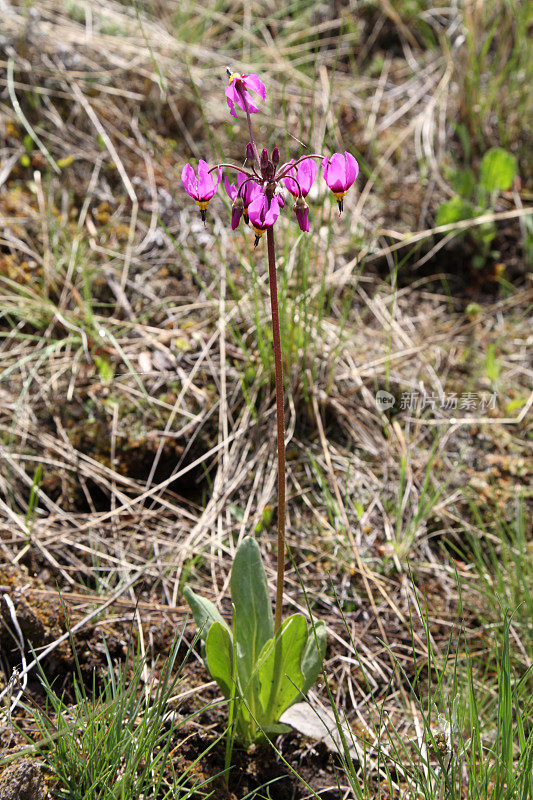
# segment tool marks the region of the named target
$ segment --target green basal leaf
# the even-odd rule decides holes
[[[517,162],[515,156],[502,148],[491,148],[484,156],[481,162],[480,169],[480,180],[482,188],[490,194],[495,191],[505,191],[511,188],[514,179],[517,173]]]
[[[293,731],[291,727],[285,724],[281,723],[271,723],[273,724],[263,725],[261,729],[265,734],[273,735],[277,735]]]
[[[470,169],[464,169],[451,172],[448,177],[449,180],[452,187],[457,194],[466,199],[472,198],[475,188],[475,177],[473,171]]]
[[[263,646],[273,635],[273,617],[270,602],[266,577],[257,542],[249,536],[242,541],[236,553],[231,573],[231,594],[235,609],[235,634],[237,645],[237,666],[239,679],[243,692],[247,693],[252,674]]]
[[[305,681],[301,691],[305,695],[315,682],[321,669],[326,649],[326,627],[324,621],[317,621],[315,624],[315,630],[310,626],[307,639],[302,656],[301,664],[301,668]]]
[[[460,197],[456,196],[440,205],[436,213],[435,222],[436,226],[451,224],[463,220],[472,218],[474,215],[474,209],[472,205]]]
[[[266,643],[258,659],[257,675],[260,682],[260,701],[263,711],[266,726],[277,721],[282,713],[296,700],[300,697],[300,691],[304,685],[304,676],[300,666],[307,639],[307,624],[303,614],[293,614],[282,625],[279,637],[273,638]]]
[[[232,667],[233,662],[232,649],[232,641],[231,636],[226,627],[219,622],[214,622],[211,626],[208,633],[206,641],[206,661],[211,676],[217,683],[227,700],[231,697],[232,689],[232,676],[233,672]]]
[[[192,612],[196,624],[200,631],[201,640],[205,643],[211,626],[216,622],[221,624],[230,633],[229,628],[216,607],[212,602],[198,595],[187,585],[184,590],[184,596]]]

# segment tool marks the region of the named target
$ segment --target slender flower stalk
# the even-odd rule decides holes
[[[272,324],[274,357],[276,397],[277,439],[278,473],[278,530],[277,553],[277,573],[274,629],[275,633],[281,628],[284,573],[286,502],[285,448],[284,398],[283,393],[283,374],[276,273],[274,232],[272,226],[267,229],[267,246]]]

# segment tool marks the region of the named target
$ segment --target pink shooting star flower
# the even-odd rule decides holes
[[[359,172],[359,167],[358,163],[353,155],[346,151],[345,154],[335,153],[329,158],[324,158],[322,165],[324,179],[336,198],[339,206],[339,212],[342,213],[343,209],[343,199],[348,190],[355,181]]]
[[[306,159],[296,166],[291,168],[283,179],[286,187],[296,199],[296,203],[293,207],[300,229],[305,232],[309,232],[309,208],[304,198],[306,197],[309,192],[317,173],[317,165],[312,159]]]
[[[183,168],[181,176],[182,182],[186,192],[194,199],[200,210],[202,220],[205,222],[206,218],[206,209],[209,202],[216,193],[222,177],[222,170],[220,166],[218,169],[218,178],[215,184],[212,174],[209,171],[208,165],[204,160],[200,159],[198,163],[198,178],[190,164],[186,164]]]
[[[280,206],[277,198],[274,195],[269,201],[265,194],[261,192],[253,200],[248,209],[249,217],[255,232],[255,240],[254,247],[257,247],[260,239],[263,235],[264,231],[275,223],[280,213]]]
[[[256,113],[260,110],[255,104],[256,101],[250,93],[250,90],[256,93],[264,100],[266,99],[266,87],[256,74],[249,74],[231,73],[231,69],[227,68],[229,76],[229,84],[225,90],[226,99],[232,116],[237,117],[234,105],[235,104],[245,112]]]
[[[256,182],[250,179],[243,173],[238,173],[237,178],[237,186],[233,183],[229,183],[228,179],[224,177],[224,184],[227,194],[233,201],[232,210],[231,227],[235,230],[238,226],[241,216],[243,216],[247,225],[249,221],[248,212],[248,207],[256,195],[260,193],[260,189]]]

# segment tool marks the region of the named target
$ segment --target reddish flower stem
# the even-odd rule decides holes
[[[245,91],[241,87],[237,82],[236,88],[243,102],[247,118],[248,125],[250,138],[255,158],[258,166],[260,167],[260,159],[258,150],[253,133],[252,122]]]
[[[219,168],[230,168],[236,171],[246,175],[247,177],[252,178],[253,174],[249,172],[245,169],[241,167],[228,163],[220,163],[209,169],[207,173],[211,173]]]
[[[306,160],[311,159],[324,159],[324,155],[316,154],[312,154],[303,156],[293,163],[289,162],[286,163],[281,166],[275,176],[275,180],[278,181],[287,176],[293,178],[290,176],[288,176],[288,172],[299,164]]]
[[[286,500],[285,495],[286,486],[285,475],[285,435],[282,358],[280,334],[274,238],[273,225],[267,229],[267,245],[272,325],[274,354],[276,401],[277,428],[278,482],[278,532],[277,555],[277,576],[274,627],[274,634],[281,628],[284,573]]]
[[[272,225],[267,230],[267,246],[274,355],[277,428],[278,482],[278,531],[277,554],[277,572],[274,629],[274,635],[281,629],[284,575],[286,504],[285,447],[284,398],[283,389],[283,373],[278,302],[274,234]],[[260,169],[261,164],[258,150],[253,133],[251,117],[244,90],[238,88],[247,116],[250,139],[257,164]],[[273,195],[274,184],[268,186],[266,194],[270,199]],[[276,657],[279,658],[278,646],[276,648]]]

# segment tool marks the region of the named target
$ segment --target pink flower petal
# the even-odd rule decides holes
[[[293,196],[297,197],[299,192],[298,191],[298,186],[294,180],[291,180],[291,178],[297,178],[296,172],[293,166],[287,173],[283,180],[286,187]],[[293,163],[292,161],[289,163]]]
[[[279,202],[275,196],[271,199],[269,208],[268,201],[265,195],[261,192],[254,199],[248,208],[248,215],[253,225],[259,229],[263,230],[273,225],[279,216],[280,212]]]
[[[195,199],[197,199],[198,195],[198,183],[193,169],[190,164],[187,163],[182,170],[181,177],[185,190],[189,195]]]
[[[280,206],[277,198],[274,196],[270,202],[270,208],[266,210],[264,223],[265,227],[269,227],[273,225],[276,221],[279,216],[280,212]],[[266,204],[268,202],[265,197]]]
[[[354,183],[357,178],[359,171],[359,166],[357,161],[353,155],[347,151],[345,151],[346,163],[346,183],[345,190]]]
[[[323,163],[323,171],[325,180],[330,189],[334,192],[340,192],[345,190],[346,173],[344,156],[338,153],[334,153],[329,160],[325,159]]]
[[[198,185],[199,199],[204,200],[211,199],[216,191],[214,187],[212,177],[209,173],[209,169],[208,165],[204,160],[200,159],[199,161],[198,174]]]
[[[230,110],[230,114],[234,117],[238,117],[234,107],[234,102],[238,102],[240,98],[232,83],[226,87],[225,92],[227,103]]]
[[[247,87],[255,92],[260,95],[263,100],[267,99],[266,98],[266,88],[262,81],[254,74],[247,75],[241,75],[242,79]]]
[[[261,189],[257,183],[251,180],[248,180],[245,185],[243,190],[241,191],[241,195],[243,198],[245,208],[248,208],[251,203],[257,196],[262,194]]]
[[[298,165],[297,178],[300,184],[303,197],[308,194],[317,174],[317,166],[313,159],[307,159]]]
[[[264,213],[262,218],[262,213],[267,202],[265,195],[261,192],[255,196],[248,206],[248,215],[252,223],[258,227],[263,227]]]
[[[213,181],[214,185],[214,192],[215,194],[218,190],[219,185],[222,179],[222,168],[218,166],[216,185]]]
[[[250,92],[245,89],[244,94],[248,108],[249,113],[259,113],[259,108],[255,105],[254,101]],[[244,110],[246,109],[239,95],[238,105]]]
[[[224,176],[224,185],[227,193],[231,200],[235,200],[238,190],[234,183],[230,184],[228,178]]]

